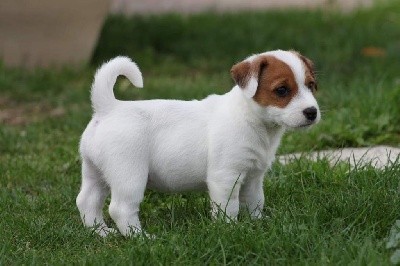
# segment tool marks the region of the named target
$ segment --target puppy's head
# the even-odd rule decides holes
[[[321,115],[317,102],[314,97],[317,85],[312,61],[294,51],[287,51],[277,50],[251,56],[243,61],[233,66],[231,72],[233,78],[235,82],[241,89],[245,97],[256,103],[258,111],[265,122],[292,128],[308,127],[319,122]]]

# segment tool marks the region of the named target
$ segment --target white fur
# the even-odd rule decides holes
[[[119,57],[103,65],[97,72],[92,89],[92,102],[94,109],[94,114],[82,136],[80,147],[82,162],[82,187],[76,201],[83,221],[89,227],[97,226],[97,232],[105,236],[111,229],[107,227],[103,219],[102,210],[105,198],[111,190],[110,214],[122,234],[127,235],[141,230],[138,212],[146,188],[170,192],[208,189],[213,206],[212,213],[216,216],[220,210],[229,218],[236,219],[240,205],[248,209],[252,217],[260,217],[264,205],[263,180],[266,171],[271,166],[282,135],[287,127],[296,127],[304,125],[304,116],[301,108],[317,105],[313,96],[301,88],[298,95],[286,108],[262,107],[237,86],[224,95],[212,95],[200,101],[155,100],[141,101],[119,101],[114,98],[112,88],[118,75],[126,75],[135,86],[142,87],[141,73],[135,64],[127,58]],[[288,57],[287,61],[301,81],[303,75],[298,65],[298,59]],[[271,53],[281,59],[283,50]]]
[[[127,57],[120,56],[111,60],[105,64],[96,72],[94,81],[92,86],[92,90],[91,101],[93,106],[94,112],[99,113],[106,113],[113,108],[113,106],[117,101],[111,88],[113,88],[117,78],[119,75],[123,75],[127,77],[135,87],[143,88],[143,82],[141,73],[139,69],[135,63],[131,61],[131,59]]]
[[[251,76],[245,88],[243,88],[243,92],[248,99],[253,98],[256,93],[258,85],[258,77]]]

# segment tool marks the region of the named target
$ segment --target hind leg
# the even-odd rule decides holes
[[[141,225],[139,219],[139,206],[143,199],[148,177],[148,170],[146,164],[141,162],[132,163],[132,161],[124,160],[118,161],[113,165],[117,167],[112,167],[113,171],[106,176],[111,189],[111,200],[109,210],[110,215],[116,224],[119,230],[125,237],[136,233],[141,233]]]
[[[95,231],[102,236],[106,236],[110,232],[115,231],[115,230],[108,228],[104,221],[103,215],[102,211],[105,199],[109,193],[108,188],[104,182],[101,178],[101,175],[98,171],[95,166],[88,162],[83,159],[82,166],[82,183],[80,192],[76,199],[76,203],[79,210],[81,218],[85,226],[95,228]]]

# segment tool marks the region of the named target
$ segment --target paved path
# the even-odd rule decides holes
[[[325,150],[316,152],[308,153],[296,153],[279,156],[277,160],[283,164],[285,164],[289,162],[297,159],[301,157],[304,157],[311,160],[316,161],[320,158],[327,158],[332,165],[333,165],[339,161],[351,162],[350,163],[353,168],[356,165],[363,165],[371,163],[375,167],[381,169],[393,162],[400,159],[400,148],[398,148],[387,146],[375,146],[377,147],[363,148],[347,148],[336,150]]]
[[[296,8],[304,8],[308,9],[315,8],[332,8],[347,11],[353,10],[361,6],[366,7],[371,6],[375,0],[244,0],[161,0],[111,0],[111,9],[113,13],[134,14],[152,14],[172,12],[185,13],[195,13],[207,11],[222,12],[230,11],[247,10],[273,9]]]

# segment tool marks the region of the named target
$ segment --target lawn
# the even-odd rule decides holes
[[[0,64],[0,265],[19,264],[174,264],[183,265],[228,264],[387,265],[399,244],[395,238],[400,230],[392,227],[400,217],[400,161],[395,162],[384,169],[378,170],[367,165],[351,169],[345,162],[332,167],[325,161],[312,162],[300,160],[286,166],[276,164],[266,178],[264,186],[266,198],[265,218],[252,222],[244,213],[236,224],[210,220],[207,193],[171,194],[148,192],[142,205],[141,218],[146,231],[156,236],[153,240],[142,237],[126,239],[119,235],[103,238],[96,236],[82,226],[75,203],[80,184],[79,138],[91,116],[89,90],[95,69],[101,62],[120,54],[129,55],[138,63],[144,75],[144,89],[136,89],[123,79],[118,82],[115,91],[118,98],[128,100],[161,98],[198,99],[210,94],[227,92],[233,85],[229,72],[232,65],[250,54],[275,49],[295,49],[314,60],[318,71],[319,87],[317,97],[323,112],[323,121],[310,130],[289,132],[283,140],[279,153],[316,150],[329,148],[369,146],[379,144],[400,146],[400,4],[394,2],[348,14],[320,11],[280,11],[216,15],[210,13],[191,16],[170,15],[124,18],[113,15],[107,19],[91,63],[85,66],[55,70],[36,70],[31,72],[20,69],[10,69]]]

